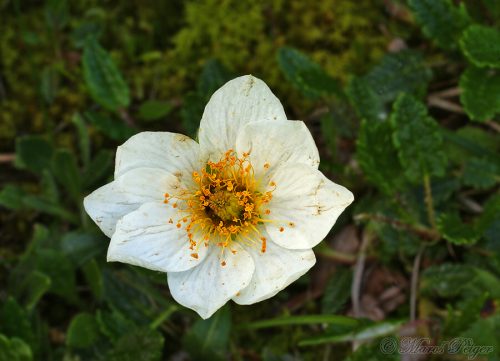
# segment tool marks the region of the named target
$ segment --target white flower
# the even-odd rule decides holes
[[[185,136],[167,132],[143,132],[132,137],[118,148],[116,156],[115,180],[87,196],[84,201],[86,211],[106,235],[111,238],[107,256],[108,261],[119,261],[167,273],[171,294],[181,304],[194,310],[203,318],[207,318],[232,298],[237,304],[251,304],[271,297],[307,272],[316,263],[312,248],[324,239],[340,214],[354,199],[349,190],[328,180],[318,169],[319,157],[313,138],[302,121],[288,121],[281,104],[263,81],[251,76],[243,76],[228,82],[213,95],[206,107],[200,124],[199,143]]]

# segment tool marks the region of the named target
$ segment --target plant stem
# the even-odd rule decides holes
[[[425,173],[423,178],[424,184],[425,197],[424,200],[426,205],[428,218],[429,223],[434,231],[437,229],[435,221],[435,216],[434,209],[430,179],[429,175]]]

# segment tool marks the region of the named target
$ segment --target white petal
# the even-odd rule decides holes
[[[278,167],[288,164],[301,163],[318,169],[319,162],[319,153],[312,136],[304,122],[300,121],[286,121],[273,122],[259,121],[246,124],[242,129],[237,138],[236,149],[240,155],[244,152],[250,153],[250,160],[256,174],[258,176],[264,173],[271,175]]]
[[[206,106],[200,123],[199,140],[202,153],[207,157],[216,160],[229,149],[235,149],[237,135],[242,127],[249,122],[265,120],[269,121],[286,120],[286,115],[280,102],[264,82],[250,75],[231,80],[215,92]]]
[[[263,254],[259,249],[247,249],[255,262],[255,271],[249,286],[244,289],[236,296],[232,299],[239,304],[252,304],[270,298],[282,290],[308,271],[315,263],[315,255],[311,249],[303,250],[289,250],[281,247],[271,241],[268,241],[266,250]]]
[[[142,167],[161,168],[173,174],[179,178],[183,178],[190,181],[192,172],[200,169],[199,145],[195,141],[184,135],[166,132],[143,132],[133,136],[117,149],[115,171],[115,178],[134,168]]]
[[[111,239],[107,255],[107,261],[116,261],[164,272],[176,272],[185,271],[199,264],[205,257],[207,249],[204,245],[195,250],[191,250],[186,230],[177,228],[176,223],[183,216],[169,206],[162,203],[146,203],[135,211],[126,215],[117,223],[116,230]],[[192,257],[193,253],[197,253],[197,258]],[[169,223],[169,219],[173,219],[173,223]]]
[[[274,174],[272,179],[276,184],[272,199],[268,206],[271,212],[268,218],[278,221],[266,223],[266,229],[273,241],[284,248],[293,249],[305,249],[313,247],[324,239],[342,212],[354,199],[353,194],[344,187],[334,183],[325,177],[322,173],[315,169],[307,166],[298,164],[298,165],[282,167]],[[279,230],[282,226],[283,231]]]
[[[174,299],[179,303],[197,312],[202,318],[207,319],[218,309],[237,294],[241,290],[249,285],[254,269],[254,263],[250,255],[242,247],[235,243],[230,247],[237,252],[234,255],[226,250],[224,258],[226,265],[222,266],[220,257],[220,248],[216,246],[210,246],[209,253],[204,261],[198,266],[188,271],[182,272],[174,272],[168,273],[168,282],[171,293]]]
[[[111,237],[113,235],[117,221],[125,215],[133,211],[139,207],[140,203],[134,202],[130,202],[126,199],[126,195],[123,191],[119,189],[118,184],[114,181],[99,188],[89,195],[84,198],[84,207],[87,213],[107,237]]]
[[[118,179],[98,189],[89,195],[84,200],[84,208],[89,215],[105,234],[109,237],[113,235],[117,221],[127,214],[135,210],[145,203],[153,201],[163,201],[163,197],[166,192],[172,192],[173,187],[179,187],[179,180],[171,174],[164,170],[153,168],[135,168],[124,174]]]

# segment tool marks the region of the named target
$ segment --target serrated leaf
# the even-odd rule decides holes
[[[112,350],[107,355],[106,360],[111,361],[160,361],[162,358],[162,354],[164,339],[160,332],[148,329],[137,329],[119,339]]]
[[[456,7],[451,0],[409,0],[408,4],[417,21],[422,27],[423,33],[428,37],[434,41],[441,47],[445,49],[453,49],[457,47],[457,41],[462,31],[471,21],[467,12],[465,6]]]
[[[228,348],[229,337],[231,330],[231,316],[229,307],[227,306],[216,312],[213,316],[206,320],[198,320],[186,334],[183,341],[186,348],[194,359],[207,360],[221,360],[225,359],[225,354]]]
[[[462,91],[460,99],[465,111],[472,120],[483,122],[491,119],[494,115],[500,111],[500,73],[495,70],[484,68],[477,68],[471,66],[462,73],[459,84]]]
[[[334,314],[341,310],[349,298],[351,293],[352,271],[345,268],[339,268],[337,271],[329,281],[326,287],[322,300],[322,313],[327,314]]]
[[[68,150],[62,149],[58,149],[55,154],[52,161],[52,171],[56,179],[66,190],[73,200],[79,203],[81,199],[81,177],[77,162],[75,155]]]
[[[462,35],[460,42],[461,47],[464,54],[472,63],[478,67],[500,67],[500,31],[494,28],[480,25],[472,25],[466,29]]]
[[[500,180],[500,176],[499,169],[497,165],[485,159],[472,158],[468,160],[465,166],[463,174],[463,182],[467,185],[471,186],[478,189],[486,189],[494,186]]]
[[[495,360],[493,356],[500,356],[500,350],[498,347],[498,336],[500,333],[500,315],[497,314],[487,318],[481,318],[471,324],[467,330],[460,335],[465,338],[464,343],[461,348],[457,351],[468,356],[468,358],[472,358],[472,355],[481,357],[487,357],[488,360]],[[474,345],[477,349],[475,352],[471,349]],[[477,346],[484,346],[480,348]]]
[[[0,360],[11,361],[29,361],[33,360],[33,355],[31,350],[29,346],[23,341],[17,338],[12,338],[10,339],[0,333]]]
[[[481,317],[481,311],[484,306],[484,304],[487,300],[487,294],[483,294],[482,296],[469,298],[465,302],[459,303],[456,309],[449,309],[449,314],[445,322],[444,334],[451,336],[455,336],[466,330],[475,321]]]
[[[474,271],[472,267],[460,264],[442,263],[444,264],[429,267],[422,273],[421,288],[425,293],[434,293],[441,297],[448,298],[454,297],[462,293],[462,292],[474,278]]]
[[[337,95],[342,96],[342,91],[339,82],[335,79],[329,76],[318,64],[314,62],[303,53],[295,49],[288,47],[283,47],[278,50],[277,57],[278,63],[287,80],[307,97],[313,98],[317,98],[323,95]]]
[[[383,122],[379,121],[375,122],[363,120],[360,128],[356,150],[356,155],[360,166],[363,170],[366,178],[384,192],[388,194],[394,193],[401,183],[401,176],[402,169],[398,158],[397,151],[392,142],[392,130],[391,126],[387,121]]]
[[[450,242],[456,245],[471,245],[476,243],[480,235],[474,227],[474,226],[463,222],[457,213],[446,213],[439,216],[437,220],[437,226],[443,237]]]
[[[95,38],[89,36],[85,43],[82,62],[84,78],[89,91],[93,99],[107,109],[115,111],[128,106],[130,101],[129,89],[117,67],[108,52],[100,46]]]
[[[348,96],[359,117],[370,121],[375,122],[385,119],[387,113],[382,102],[368,81],[363,78],[355,77],[348,83],[347,92]]]
[[[403,50],[399,52],[386,54],[381,60],[364,78],[373,89],[381,101],[385,103],[395,100],[401,93],[407,93],[419,96],[424,93],[430,80],[432,75],[428,67],[424,65],[424,60],[422,54],[413,50]]]
[[[428,67],[425,66],[422,55],[418,52],[410,50],[404,50],[397,53],[386,54],[377,65],[367,74],[360,78],[353,78],[349,84],[347,91],[352,104],[361,118],[373,121],[385,119],[387,115],[386,105],[394,100],[402,93],[409,93],[418,96],[424,93],[431,78],[431,73]]]
[[[43,170],[49,167],[53,152],[53,147],[44,137],[35,135],[20,137],[16,141],[16,166],[27,169],[37,174],[41,174]]]
[[[390,122],[393,129],[393,141],[395,146],[398,150],[398,155],[406,176],[410,180],[416,183],[420,182],[423,178],[425,174],[437,176],[443,176],[447,162],[446,156],[442,148],[442,137],[437,123],[434,119],[427,115],[427,109],[423,104],[410,95],[404,94],[395,101],[393,112],[390,118]]]
[[[158,120],[164,117],[169,114],[172,110],[172,105],[168,102],[156,100],[149,100],[141,104],[138,111],[138,117],[143,120],[147,121],[151,121]]]
[[[80,348],[87,348],[91,346],[96,343],[99,338],[99,328],[94,316],[88,313],[79,313],[72,319],[68,328],[66,339],[66,344],[71,347]]]

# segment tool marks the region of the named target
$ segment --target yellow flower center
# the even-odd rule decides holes
[[[193,172],[192,176],[196,186],[192,189],[185,189],[176,195],[165,194],[165,203],[169,203],[183,215],[176,223],[176,227],[185,229],[193,252],[190,256],[198,258],[197,249],[202,245],[207,246],[211,243],[221,247],[223,252],[228,246],[232,253],[236,253],[230,247],[233,241],[244,242],[252,245],[259,244],[262,252],[266,252],[266,240],[259,231],[257,225],[270,221],[262,218],[263,214],[269,215],[270,211],[266,206],[272,198],[272,191],[262,192],[258,190],[261,185],[259,180],[255,178],[254,170],[248,158],[248,154],[244,153],[242,157],[237,157],[233,150],[229,150],[218,162],[207,162],[206,166],[198,172]],[[270,166],[266,163],[264,167],[266,171]],[[276,186],[274,182],[270,182],[272,187]],[[169,223],[175,223],[170,218]],[[223,260],[222,265],[226,265]]]

